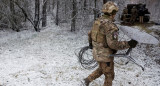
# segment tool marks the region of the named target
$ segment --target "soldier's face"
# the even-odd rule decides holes
[[[116,15],[113,15],[112,18],[114,19]]]

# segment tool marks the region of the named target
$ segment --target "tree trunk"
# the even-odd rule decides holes
[[[11,27],[14,31],[15,30],[14,17],[15,12],[14,7],[14,5],[13,0],[10,0],[10,5],[11,17],[13,21],[11,23]]]
[[[42,8],[43,8],[42,15],[43,15],[42,22],[42,27],[46,27],[47,21],[47,14],[46,10],[47,6],[47,0],[43,0],[43,4],[44,4]]]
[[[72,4],[73,6],[72,16],[71,27],[71,31],[75,31],[76,19],[76,11],[77,13],[76,4],[76,0],[73,0]]]
[[[47,6],[46,4],[47,8],[46,6],[47,13],[51,13],[51,6],[53,6],[49,3],[51,3],[51,0],[47,0]],[[45,0],[43,2],[44,5],[45,3],[44,2]],[[42,10],[43,10],[43,9],[42,8]]]
[[[67,12],[67,1],[65,0],[65,16]]]
[[[84,0],[84,10],[86,10],[87,4],[86,0]]]
[[[12,29],[17,31],[18,33],[19,31],[19,30],[17,26],[17,22],[15,16],[15,11],[14,4],[14,0],[10,0],[10,5],[11,17],[11,21],[10,19],[11,23],[11,27]]]
[[[40,1],[39,0],[35,0],[35,17],[34,21],[35,29],[38,33],[40,31],[39,27],[40,15]]]
[[[52,5],[52,9],[54,9],[55,5],[55,0],[53,0]]]
[[[28,1],[24,1],[24,3],[25,3],[23,7],[25,7],[23,8],[27,10],[25,11],[28,11],[29,3]],[[27,20],[27,16],[24,16],[24,22],[28,21]]]
[[[95,5],[94,14],[94,21],[97,17],[97,12],[96,7],[97,9],[97,4],[96,0],[94,0],[94,7]]]
[[[59,15],[58,17],[59,9],[59,0],[57,0],[57,4],[56,15],[56,24],[58,27],[59,23],[59,17],[58,19]]]

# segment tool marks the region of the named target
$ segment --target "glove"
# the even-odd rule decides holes
[[[89,48],[92,49],[93,49],[93,47],[92,43],[89,43]]]
[[[117,53],[117,50],[112,49],[114,55],[115,54]]]
[[[130,47],[131,48],[135,48],[138,42],[135,40],[132,40],[128,41],[128,43]]]

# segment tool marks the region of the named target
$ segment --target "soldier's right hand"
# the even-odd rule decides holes
[[[128,43],[130,47],[131,48],[135,48],[138,42],[137,41],[132,39],[133,40],[128,41]]]

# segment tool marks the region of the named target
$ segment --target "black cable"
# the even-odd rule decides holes
[[[96,67],[97,67],[98,63],[96,61],[93,57],[93,56],[90,55],[91,56],[87,56],[90,54],[88,54],[87,50],[88,52],[90,48],[88,47],[90,46],[86,46],[82,48],[81,48],[78,54],[75,53],[78,58],[79,62],[83,68],[88,69],[92,69]],[[132,49],[128,49],[128,51],[124,54],[111,54],[110,56],[120,57],[124,57],[128,59],[129,61],[125,62],[125,65],[129,63],[127,62],[131,61],[135,64],[142,68],[143,72],[144,70],[144,68],[140,65],[137,63],[136,62],[131,56],[128,56],[130,52]],[[92,59],[91,59],[87,57],[92,57]]]
[[[96,67],[98,65],[96,61],[92,56],[91,58],[91,54],[90,56],[87,51],[90,49],[89,46],[84,46],[86,47],[81,48],[78,54],[79,55],[75,55],[78,57],[79,62],[83,68],[88,69],[92,69]]]

